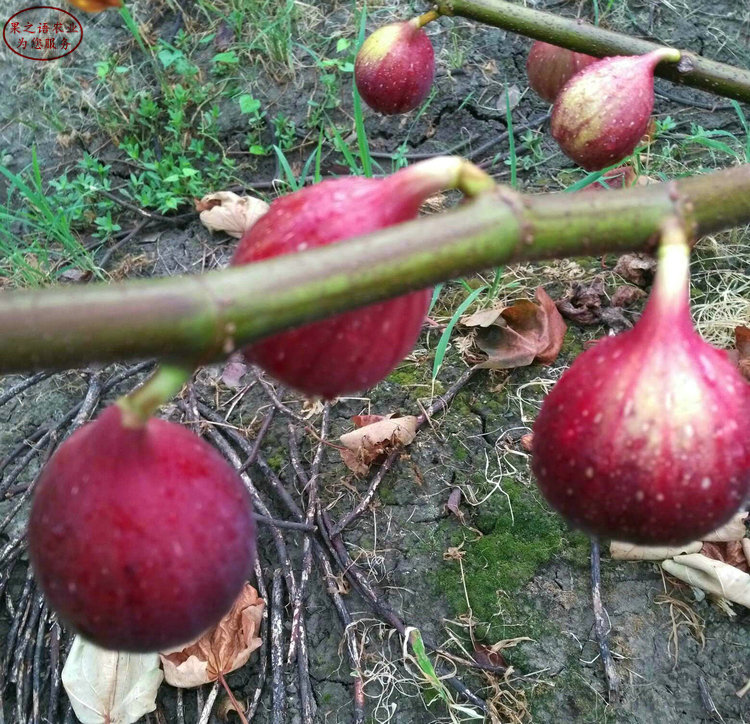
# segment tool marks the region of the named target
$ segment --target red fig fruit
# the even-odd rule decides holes
[[[29,549],[35,575],[52,609],[68,624],[96,644],[107,649],[130,651],[157,651],[190,641],[218,622],[230,608],[251,572],[254,558],[255,536],[250,500],[241,479],[216,450],[184,427],[157,418],[128,428],[129,417],[115,404],[63,442],[42,472],[35,489],[28,531]]]
[[[599,170],[620,161],[632,153],[647,130],[654,102],[654,69],[662,60],[679,61],[679,51],[665,48],[644,55],[607,58],[587,67],[574,76],[560,92],[554,104],[551,120],[551,133],[565,153],[585,169],[590,171]]]
[[[585,54],[576,52],[540,41],[535,41],[531,47],[527,61],[527,73],[530,87],[545,101],[553,103],[562,88],[576,73],[601,59]]]
[[[534,426],[532,466],[543,495],[555,509],[573,525],[591,533],[640,544],[683,544],[697,539],[728,521],[741,507],[750,490],[750,386],[741,377],[726,353],[704,342],[694,330],[689,311],[689,249],[685,243],[665,243],[660,250],[655,285],[644,313],[633,329],[613,337],[607,337],[578,357],[547,396]]]
[[[354,74],[356,86],[361,96],[368,105],[378,112],[387,115],[406,113],[415,109],[426,99],[433,82],[435,71],[434,51],[431,41],[422,27],[425,16],[408,21],[395,23],[381,27],[365,40],[356,58]]]
[[[382,380],[414,347],[432,295],[430,290],[423,290],[315,322],[266,338],[245,348],[245,357],[282,382],[304,393],[330,399],[345,393],[362,391]],[[467,163],[459,158],[439,157],[404,169],[386,178],[376,179],[351,176],[324,181],[275,200],[268,211],[242,237],[232,261],[234,266],[342,241],[415,218],[422,201],[442,188],[455,187],[455,176]]]

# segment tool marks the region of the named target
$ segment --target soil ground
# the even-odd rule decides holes
[[[735,695],[750,677],[750,614],[744,609],[727,610],[663,575],[656,564],[602,561],[602,591],[622,691],[609,701],[594,633],[589,578],[589,540],[568,528],[546,507],[535,488],[521,437],[530,430],[544,394],[586,344],[611,330],[605,323],[582,327],[571,323],[561,355],[553,365],[474,374],[445,412],[424,427],[384,479],[369,511],[343,533],[346,550],[377,592],[378,601],[453,655],[496,644],[508,670],[491,675],[455,662],[456,675],[490,703],[489,722],[745,723],[750,719],[750,699]],[[169,157],[169,132],[137,114],[143,88],[174,111],[167,88],[196,82],[188,62],[220,111],[210,132],[220,159],[206,163],[207,146],[189,156],[202,185],[173,189],[179,212],[190,212],[189,196],[212,190],[211,181],[274,196],[273,182],[284,193],[285,172],[271,146],[281,147],[293,173],[300,174],[324,129],[323,174],[345,173],[356,148],[350,87],[361,2],[277,3],[246,1],[194,5],[135,2],[128,6],[149,52],[145,54],[117,11],[84,16],[85,42],[75,54],[54,63],[32,63],[2,50],[0,113],[0,162],[15,175],[27,173],[34,147],[45,185],[66,173],[76,179],[87,156],[108,167],[86,173],[137,208],[137,192],[156,183],[132,180],[143,168],[122,148],[130,134],[156,159]],[[541,121],[519,136],[513,164],[506,140],[490,145],[507,127],[506,97],[516,128],[540,118],[548,109],[526,86],[524,66],[530,40],[453,17],[428,26],[439,61],[435,92],[423,110],[399,119],[364,112],[372,154],[395,155],[394,166],[411,154],[442,153],[458,145],[507,184],[515,167],[519,187],[531,192],[558,191],[585,176],[560,154]],[[27,584],[26,555],[5,556],[21,540],[28,511],[26,492],[46,456],[66,433],[66,422],[12,482],[0,506],[1,653],[4,658],[2,713],[6,722],[70,721],[64,693],[50,714],[47,705],[60,665],[49,665],[59,627]],[[119,244],[141,215],[100,200],[74,230],[105,278],[193,273],[227,263],[235,241],[210,233],[193,216],[151,225]],[[526,3],[599,22],[615,30],[650,37],[743,67],[750,67],[750,12],[743,3],[701,0]],[[747,135],[734,106],[706,94],[657,81],[661,134],[640,160],[642,174],[664,179],[744,161]],[[367,721],[417,724],[463,720],[464,714],[448,707],[403,656],[401,637],[339,576],[340,589],[351,616],[365,692]],[[734,324],[750,324],[750,302],[744,280],[750,272],[749,234],[742,230],[706,239],[698,248],[694,269],[694,312],[702,334],[713,343],[731,347]],[[387,380],[362,396],[332,404],[330,440],[351,429],[356,414],[417,414],[456,380],[467,367],[456,333],[435,383],[430,376],[441,328],[426,328],[415,351]],[[316,722],[352,722],[353,680],[342,627],[320,574],[314,567],[304,608]],[[0,407],[0,460],[36,444],[39,428],[60,422],[90,389],[92,375],[108,381],[124,367],[55,373]],[[603,279],[606,299],[625,281],[612,271],[617,259],[606,257],[503,268],[498,296],[476,302],[480,307],[531,297],[537,284],[559,299],[576,283]],[[252,442],[273,404],[252,371],[229,386],[221,365],[200,370],[191,394]],[[329,448],[319,478],[321,502],[335,521],[354,507],[372,477],[356,478]],[[277,413],[263,441],[262,455],[297,501],[304,498],[290,458],[289,418]],[[226,679],[239,701],[253,698],[269,641],[258,656]],[[423,4],[374,2],[368,6],[367,29],[426,10]],[[468,293],[459,281],[445,284],[431,316],[443,326]],[[260,557],[266,589],[280,563],[269,529],[261,528]],[[163,685],[151,722],[179,722],[176,690]],[[286,406],[319,430],[322,412],[293,393],[278,389]],[[284,670],[289,722],[302,722],[295,665]],[[256,465],[250,474],[275,518],[290,517]],[[76,283],[84,262],[53,266],[42,282]],[[195,722],[211,686],[184,695],[184,721]],[[283,530],[295,576],[302,567],[302,533]],[[27,684],[38,637],[40,707],[38,716]],[[143,380],[143,371],[102,393],[97,409]],[[318,442],[296,422],[304,464],[310,465]],[[266,682],[254,721],[271,721],[271,681]],[[220,696],[207,721],[239,721]],[[455,488],[462,490],[463,523],[444,507]],[[4,178],[1,199],[14,209],[27,204]],[[95,237],[93,220],[108,215],[122,227]],[[171,404],[163,415],[191,424],[184,408]],[[14,0],[0,0],[4,18],[21,8]],[[620,327],[636,320],[639,305],[618,317]],[[491,272],[465,281],[470,289],[494,278]],[[0,283],[11,288],[23,282],[6,271]],[[5,482],[22,459],[16,457],[3,470]],[[0,378],[0,394],[22,379]],[[287,637],[291,608],[284,598]],[[391,159],[375,158],[389,172]],[[61,633],[62,650],[71,638]]]

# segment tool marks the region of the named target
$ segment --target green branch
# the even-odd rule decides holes
[[[157,356],[200,363],[220,358],[250,341],[299,324],[479,270],[521,260],[619,252],[650,248],[665,218],[676,214],[695,237],[750,222],[750,164],[711,174],[626,190],[572,194],[522,195],[504,186],[484,193],[455,210],[382,230],[359,239],[235,268],[201,275],[0,294],[0,373],[45,368],[73,367],[94,361],[105,362]]]
[[[512,32],[599,57],[618,55],[638,55],[647,53],[664,46],[571,19],[500,0],[438,0],[437,11],[446,16],[457,15],[501,28]],[[656,75],[677,83],[701,89],[722,96],[750,103],[750,71],[707,59],[689,51],[681,51],[682,59],[677,65],[661,64],[655,70]]]

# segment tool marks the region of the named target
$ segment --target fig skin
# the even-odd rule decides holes
[[[684,259],[672,248],[661,258],[655,289],[640,320],[631,331],[605,338],[578,357],[546,397],[534,426],[532,465],[540,490],[551,506],[573,525],[590,533],[637,544],[678,545],[697,540],[729,520],[742,507],[750,492],[750,386],[741,377],[727,354],[704,342],[693,329],[687,301],[687,250]],[[684,264],[684,281],[674,282]],[[672,266],[668,278],[664,264]]]
[[[132,427],[123,425],[123,411],[114,404],[63,442],[42,472],[35,489],[28,531],[30,557],[36,578],[50,605],[65,623],[100,647],[118,651],[153,652],[189,642],[216,624],[232,605],[252,570],[255,553],[255,531],[250,500],[241,479],[216,450],[181,425],[157,419]]]
[[[528,55],[526,68],[530,87],[544,100],[550,103],[554,102],[559,93],[568,81],[581,70],[600,60],[596,57],[581,53],[540,41],[535,41],[532,46]]]
[[[560,92],[554,104],[551,120],[551,133],[566,155],[588,171],[601,170],[624,159],[632,153],[647,131],[654,103],[654,68],[663,60],[679,60],[679,50],[660,49],[642,56],[618,56],[604,59],[587,67],[572,77]]]
[[[308,395],[332,399],[343,394],[363,391],[382,380],[414,348],[431,299],[431,290],[427,289],[340,314],[268,337],[243,349],[245,356],[280,381]],[[384,179],[349,177],[327,180],[275,200],[268,211],[241,239],[231,264],[238,265],[339,242],[415,218],[423,200],[443,186],[423,174],[419,164]]]
[[[355,82],[360,95],[367,105],[381,114],[388,115],[407,113],[419,107],[428,95],[434,80],[435,70],[434,49],[428,36],[417,19],[382,26],[366,39],[357,55],[354,72]]]

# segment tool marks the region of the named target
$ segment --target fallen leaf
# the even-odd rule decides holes
[[[385,419],[389,419],[393,417],[393,414],[390,414],[386,416],[378,415],[360,415],[352,416],[352,421],[357,429],[380,421]]]
[[[502,308],[491,308],[478,311],[460,318],[460,323],[465,326],[486,328],[491,326],[497,322],[501,315],[503,310]]]
[[[654,257],[641,253],[633,253],[621,256],[613,269],[614,273],[618,274],[627,281],[640,287],[645,287],[650,285],[653,280],[656,268],[656,261]]]
[[[69,0],[70,4],[77,8],[90,13],[97,13],[110,8],[120,7],[122,4],[122,0]]]
[[[605,295],[604,282],[602,277],[598,276],[588,283],[576,282],[565,298],[558,300],[556,305],[561,314],[567,318],[584,325],[598,324],[601,318],[600,313],[603,299]]]
[[[406,446],[410,444],[416,435],[417,419],[414,415],[405,417],[387,418],[363,426],[340,437],[340,441],[344,447],[340,452],[343,461],[348,468],[359,475],[365,475],[369,469],[370,465],[398,446]]]
[[[750,609],[750,575],[730,565],[707,557],[699,553],[683,555],[662,562],[662,566],[667,572],[691,585],[716,596],[742,605]]]
[[[460,505],[462,494],[461,489],[456,487],[452,489],[445,507],[447,511],[452,513],[462,525],[465,524],[465,515],[460,509]]]
[[[628,307],[632,306],[637,302],[646,297],[646,292],[638,287],[626,285],[622,285],[616,289],[611,298],[611,304],[615,307]]]
[[[507,369],[529,365],[533,363],[551,364],[559,354],[567,328],[553,301],[542,287],[538,287],[535,294],[536,303],[529,300],[522,300],[502,310],[485,310],[461,319],[462,325],[474,328],[476,346],[487,355],[487,359],[478,363],[478,368]]]
[[[236,389],[240,387],[241,380],[248,370],[248,365],[244,362],[244,358],[241,354],[230,357],[222,370],[221,379],[225,386],[231,389]]]
[[[488,646],[484,644],[475,644],[473,655],[474,660],[481,665],[494,668],[507,668],[507,663],[501,652],[493,647]]]
[[[59,276],[60,280],[71,283],[79,283],[88,281],[93,276],[93,272],[89,270],[83,270],[75,268],[71,268],[62,272]]]
[[[163,674],[159,666],[159,654],[137,654],[104,650],[76,635],[62,671],[61,680],[76,716],[82,724],[132,724],[146,714],[155,710],[157,691],[163,679]]]
[[[700,552],[706,557],[726,563],[746,572],[750,572],[750,568],[746,559],[741,541],[731,541],[722,543],[705,542]]]
[[[615,541],[610,542],[610,555],[612,559],[619,560],[645,561],[669,559],[681,554],[695,553],[699,553],[703,547],[702,542],[698,541],[675,547],[663,546],[643,546],[630,543]]]
[[[241,238],[246,231],[268,210],[269,206],[265,201],[254,197],[241,197],[234,193],[224,191],[210,194],[195,202],[195,209],[199,212],[201,223],[211,231],[223,231],[236,238]]]
[[[247,583],[244,588],[229,611],[214,628],[202,635],[197,641],[177,649],[161,652],[160,656],[164,669],[165,680],[171,685],[182,688],[191,688],[213,681],[242,666],[247,662],[252,652],[261,647],[262,641],[258,634],[266,603],[259,598],[256,590]]]
[[[630,187],[636,184],[637,180],[637,176],[635,171],[631,166],[627,165],[610,170],[603,174],[599,180],[587,186],[580,190],[582,192],[599,191],[617,189]]]
[[[610,306],[606,303],[607,297],[602,276],[597,276],[588,283],[576,282],[569,293],[563,298],[557,301],[557,308],[562,316],[583,325],[594,325],[603,323],[617,332],[630,328],[632,324],[625,316],[621,308]]]
[[[741,540],[746,534],[746,522],[750,516],[750,513],[742,512],[737,514],[728,522],[711,533],[703,536],[703,542],[724,542],[736,540]]]

